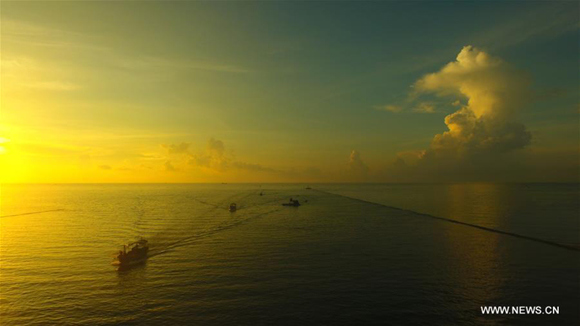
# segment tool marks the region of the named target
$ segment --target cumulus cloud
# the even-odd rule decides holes
[[[227,156],[224,143],[220,140],[217,140],[213,138],[210,138],[207,143],[204,151],[196,154],[192,154],[190,159],[189,164],[196,166],[201,167],[219,172],[222,172],[228,169],[232,158]]]
[[[457,100],[453,102],[452,101],[451,105],[457,107],[462,106],[462,105],[461,101]]]
[[[140,159],[155,160],[164,160],[165,162],[163,166],[166,171],[186,171],[191,168],[200,170],[205,173],[213,175],[227,174],[233,171],[244,172],[251,176],[255,176],[258,174],[265,174],[276,175],[284,178],[303,177],[308,173],[301,170],[297,170],[277,169],[261,164],[243,161],[237,158],[232,151],[228,149],[225,143],[221,140],[214,138],[210,138],[203,148],[197,149],[189,143],[184,142],[175,144],[161,144],[166,153],[161,155],[153,154],[139,154]]]
[[[355,150],[352,150],[349,158],[348,165],[349,169],[353,174],[361,176],[363,175],[367,175],[369,171],[369,170],[368,166],[364,163],[359,152]]]
[[[173,172],[178,170],[173,166],[174,165],[170,162],[172,161],[166,161],[164,165],[166,171],[168,171]]]
[[[505,156],[530,144],[531,134],[522,123],[517,122],[517,112],[523,108],[530,98],[528,77],[502,60],[471,46],[465,46],[454,61],[446,65],[440,70],[420,78],[414,85],[415,96],[428,93],[443,97],[452,96],[458,98],[452,105],[459,107],[457,111],[445,117],[445,124],[449,130],[434,136],[428,149],[418,152],[415,161],[399,157],[393,166],[393,170],[404,171],[415,174],[428,173],[436,174],[448,170],[450,174],[480,174],[485,170],[501,164]],[[460,103],[466,100],[465,106]]]
[[[181,154],[188,153],[190,145],[189,143],[181,142],[183,143],[175,144],[163,144],[160,146],[166,150],[168,154]]]
[[[240,170],[243,170],[257,172],[280,172],[276,170],[259,164],[249,163],[234,161],[233,163],[232,161],[232,166]]]
[[[223,141],[212,138],[210,138],[207,143],[204,151],[199,153],[190,154],[189,164],[194,166],[203,168],[212,172],[219,172],[217,173],[225,172],[232,169],[253,172],[280,172],[274,169],[269,168],[259,164],[243,162],[236,159],[233,154],[227,152],[226,147]]]
[[[527,77],[503,61],[471,46],[465,46],[458,55],[456,60],[443,67],[440,71],[426,75],[417,81],[414,86],[418,92],[434,92],[439,95],[458,95],[468,99],[467,107],[478,118],[484,116],[488,119],[495,118],[507,119],[513,117],[514,113],[521,108],[529,96],[529,81]]]
[[[426,102],[421,102],[423,103],[419,103],[413,110],[413,111],[421,113],[435,113],[435,108],[433,104]]]
[[[470,46],[465,46],[461,51],[454,62],[449,63],[439,71],[425,76],[415,83],[415,87],[418,92],[434,92],[440,95],[450,95],[461,96],[467,99],[467,104],[445,118],[445,123],[449,130],[434,137],[429,150],[427,154],[439,154],[460,156],[477,154],[481,152],[488,154],[492,152],[502,152],[522,148],[530,143],[531,135],[523,125],[513,120],[517,111],[521,109],[529,97],[529,82],[526,76],[498,58],[493,57],[482,51]]]

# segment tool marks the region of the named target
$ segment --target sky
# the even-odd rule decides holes
[[[579,182],[580,158],[579,3],[575,1],[389,2],[340,2],[190,1],[167,2],[117,1],[0,2],[0,10],[0,105],[0,182],[9,183],[263,182]]]

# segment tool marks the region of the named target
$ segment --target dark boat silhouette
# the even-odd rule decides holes
[[[144,239],[140,240],[123,246],[123,250],[119,252],[113,265],[118,265],[119,269],[128,268],[135,265],[145,262],[148,257],[147,255],[149,250],[148,241]]]
[[[237,209],[237,205],[235,203],[231,203],[229,207],[229,211],[231,212],[235,212]]]
[[[295,200],[291,198],[290,197],[290,201],[287,203],[283,203],[282,206],[289,206],[296,207],[300,206],[300,204],[298,200]]]

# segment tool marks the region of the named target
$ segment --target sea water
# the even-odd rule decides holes
[[[577,325],[580,320],[580,252],[533,240],[538,239],[572,247],[578,246],[579,184],[545,184],[507,185],[491,184],[425,185],[311,185],[260,185],[254,184],[158,185],[2,185],[0,217],[0,324],[5,325],[38,325],[57,324],[80,325],[159,325],[386,324],[496,325],[501,324],[540,325]],[[151,246],[148,262],[126,271],[117,271],[111,262],[124,243],[145,237]],[[558,306],[559,315],[482,315],[481,306]],[[436,219],[430,215],[486,227],[492,231]],[[301,201],[301,207],[282,207],[291,197]],[[532,240],[501,234],[492,230],[520,234]],[[239,205],[236,213],[227,211],[231,202]]]

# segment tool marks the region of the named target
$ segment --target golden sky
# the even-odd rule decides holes
[[[333,182],[578,181],[578,38],[577,3],[459,3],[450,8],[444,4],[358,3],[170,2],[1,2],[1,60],[0,161],[2,183],[167,182]],[[439,17],[435,25],[427,17]],[[352,18],[353,9],[361,15]]]

